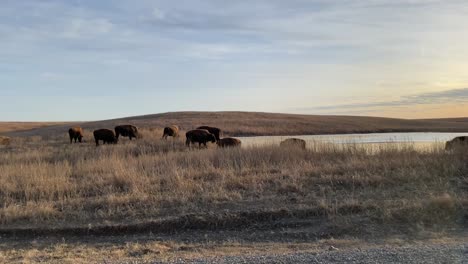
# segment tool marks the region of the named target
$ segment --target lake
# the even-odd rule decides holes
[[[412,146],[418,149],[426,149],[436,147],[443,147],[446,141],[450,140],[458,136],[468,136],[468,132],[464,133],[449,133],[427,132],[407,132],[403,133],[380,133],[358,134],[343,134],[321,135],[282,136],[266,136],[244,137],[239,137],[244,147],[271,145],[277,145],[283,140],[289,138],[299,138],[305,140],[309,148],[318,144],[331,144],[344,146],[352,144],[356,146],[360,146],[368,148],[381,148],[385,146],[399,147]]]

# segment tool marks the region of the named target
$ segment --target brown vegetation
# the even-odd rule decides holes
[[[62,122],[0,122],[0,133],[16,132],[21,131],[28,131],[34,129],[52,126],[66,125],[68,123]]]
[[[447,153],[441,148],[419,153],[410,147],[402,150],[388,148],[372,154],[352,146],[337,149],[332,145],[318,145],[308,150],[290,148],[286,149],[275,146],[265,147],[194,150],[187,150],[182,140],[166,141],[160,139],[162,132],[145,130],[143,140],[95,148],[92,144],[68,145],[65,136],[46,139],[39,137],[14,139],[11,145],[0,149],[0,222],[3,235],[14,233],[37,234],[53,232],[64,235],[75,232],[92,234],[146,232],[166,232],[188,229],[222,229],[269,228],[294,225],[302,226],[323,221],[328,229],[319,232],[336,235],[356,232],[371,233],[378,229],[369,228],[377,224],[380,231],[395,226],[407,228],[428,227],[447,228],[463,224],[467,213],[468,164],[464,153]]]

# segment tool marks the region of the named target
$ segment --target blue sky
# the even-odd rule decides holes
[[[401,117],[406,118],[468,116],[468,5],[467,1],[405,0],[289,0],[219,1],[215,0],[167,1],[150,0],[128,1],[3,0],[0,9],[0,121],[14,121],[95,120],[161,112],[201,110],[216,111],[231,110],[279,112],[315,114],[345,114]]]

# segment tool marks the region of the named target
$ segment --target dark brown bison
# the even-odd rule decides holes
[[[213,134],[215,137],[217,142],[218,141],[220,140],[221,130],[221,129],[215,127],[205,126],[201,126],[196,129],[203,129],[209,131],[209,133]]]
[[[138,131],[137,127],[136,127],[132,125],[120,125],[115,127],[115,133],[118,140],[119,136],[128,137],[129,137],[130,140],[132,140],[132,138],[140,138],[140,135]]]
[[[280,143],[280,146],[283,147],[291,147],[303,149],[306,149],[306,141],[301,139],[293,138],[288,138]]]
[[[163,137],[161,138],[166,139],[167,139],[168,136],[174,137],[174,138],[179,136],[179,127],[175,125],[173,125],[164,128]]]
[[[100,130],[96,130],[93,132],[96,144],[97,147],[99,145],[99,141],[102,140],[104,144],[116,144],[118,141],[118,139],[115,134],[114,131],[107,129],[98,129]]]
[[[221,138],[217,143],[218,147],[240,147],[241,145],[241,141],[239,139],[233,138]]]
[[[459,136],[461,137],[457,137],[451,140],[446,142],[445,149],[448,151],[456,149],[463,147],[465,148],[468,147],[468,136]]]
[[[216,139],[214,135],[210,133],[206,130],[201,129],[197,129],[195,130],[191,130],[186,133],[186,146],[190,147],[190,144],[198,143],[200,148],[202,143],[206,148],[206,143],[209,142],[215,143]]]
[[[75,144],[77,141],[78,140],[81,144],[83,136],[84,135],[83,130],[81,127],[73,127],[69,129],[68,132],[70,140],[70,144],[72,144],[74,139]]]

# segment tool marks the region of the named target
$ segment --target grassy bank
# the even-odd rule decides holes
[[[351,232],[356,222],[384,226],[443,228],[460,225],[467,210],[468,201],[467,156],[459,153],[447,153],[437,148],[423,154],[409,147],[404,149],[384,149],[371,155],[361,149],[317,145],[312,150],[282,149],[276,146],[254,148],[228,149],[187,150],[181,141],[160,141],[158,132],[145,131],[144,139],[139,141],[122,140],[118,145],[96,147],[90,142],[74,145],[67,144],[65,137],[43,139],[39,137],[14,139],[10,145],[0,147],[0,221],[3,231],[10,229],[40,229],[45,232],[50,229],[73,229],[77,232],[93,231],[97,234],[118,231],[122,232],[171,231],[187,228],[216,229],[240,229],[254,226],[307,225],[309,221],[324,220],[335,227],[349,227]],[[102,227],[120,225],[119,229],[107,229]]]

